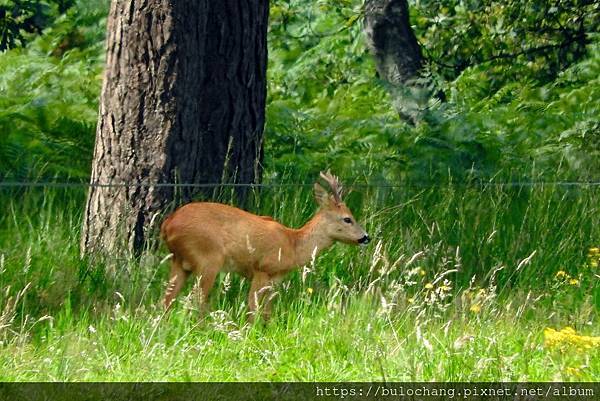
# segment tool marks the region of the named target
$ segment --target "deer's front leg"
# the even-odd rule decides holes
[[[272,305],[277,294],[276,289],[284,277],[285,274],[276,274],[269,277],[269,285],[264,288],[264,292],[262,304],[262,315],[265,321],[269,321],[271,316]]]

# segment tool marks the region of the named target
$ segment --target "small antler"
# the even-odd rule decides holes
[[[338,178],[330,173],[330,169],[325,173],[320,171],[320,177],[326,182],[327,182],[331,189],[334,197],[334,199],[337,203],[341,203],[343,194],[343,188]]]

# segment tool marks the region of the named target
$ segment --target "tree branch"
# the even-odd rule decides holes
[[[427,60],[447,69],[453,69],[458,72],[472,66],[484,64],[497,60],[504,59],[513,59],[523,55],[527,55],[546,52],[557,49],[563,49],[571,44],[582,40],[587,44],[587,37],[585,32],[572,36],[571,36],[560,43],[550,44],[526,49],[513,53],[500,53],[480,61],[460,64],[447,64],[430,57],[431,55],[427,48],[423,47],[428,55]]]

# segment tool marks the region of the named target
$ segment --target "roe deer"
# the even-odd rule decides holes
[[[317,254],[338,241],[350,244],[365,244],[369,242],[368,234],[355,220],[352,214],[342,200],[342,188],[337,178],[329,172],[319,174],[331,188],[331,195],[317,182],[314,186],[314,195],[320,207],[317,213],[300,229],[289,228],[266,216],[258,216],[234,207],[218,203],[196,202],[184,205],[168,217],[161,225],[161,235],[172,255],[170,278],[163,304],[168,309],[192,272],[200,277],[201,301],[205,305],[217,274],[221,271],[234,271],[252,280],[248,300],[248,306],[251,320],[260,304],[264,298],[263,312],[265,320],[270,316],[270,298],[265,296],[276,282],[293,269],[306,264]]]

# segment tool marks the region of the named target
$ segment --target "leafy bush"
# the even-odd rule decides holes
[[[566,68],[584,57],[590,34],[594,33],[600,21],[600,6],[591,1],[583,0],[561,0],[550,2],[543,0],[486,0],[480,1],[434,0],[420,0],[413,10],[413,17],[419,37],[434,70],[451,81],[468,67],[484,64],[488,67],[504,66],[509,68],[491,68],[487,76],[489,84],[496,90],[515,80],[515,75],[506,73],[510,71],[518,72],[518,80],[525,79],[542,84],[550,81]]]
[[[570,1],[559,2],[560,9],[552,10],[538,2],[418,2],[411,10],[418,35],[430,60],[430,73],[447,96],[447,102],[432,100],[424,121],[414,129],[402,124],[394,113],[383,83],[377,79],[373,63],[365,47],[360,24],[361,1],[307,3],[303,1],[278,1],[273,6],[270,42],[270,77],[267,132],[267,164],[271,170],[300,177],[304,171],[327,165],[351,175],[376,174],[374,179],[436,181],[449,177],[456,179],[488,179],[492,177],[519,180],[544,179],[598,179],[599,166],[594,154],[593,134],[599,106],[598,79],[600,55],[597,36],[590,31],[599,14],[597,5],[588,4],[569,17],[569,11],[578,4]],[[575,40],[562,52],[535,52],[488,61],[498,51],[520,53],[524,42],[529,46],[552,46],[561,40],[560,26],[574,18],[582,24],[588,45],[582,49]],[[535,10],[552,14],[552,18],[542,24],[547,33],[538,33],[530,26],[545,15]],[[434,60],[463,65],[452,75],[435,64]],[[462,29],[468,29],[469,35],[455,35]],[[582,126],[589,132],[584,135],[579,131]],[[525,35],[516,42],[514,34]]]
[[[65,12],[74,4],[74,0],[5,0],[0,3],[0,51],[24,45],[28,39],[39,33],[48,26],[61,14]]]
[[[598,34],[587,33],[599,10],[596,4],[587,2],[570,17],[567,12],[580,3],[564,0],[555,11],[538,2],[416,2],[411,10],[417,34],[431,62],[428,68],[437,85],[446,93],[447,101],[432,100],[423,121],[416,128],[405,125],[396,115],[384,83],[377,78],[374,65],[364,43],[361,22],[362,2],[357,0],[335,1],[273,0],[271,10],[269,41],[269,73],[265,151],[266,179],[301,180],[327,166],[345,176],[368,177],[374,181],[393,181],[404,179],[429,182],[444,179],[485,180],[491,177],[519,180],[542,179],[599,179],[597,128],[600,58]],[[0,56],[0,157],[3,178],[62,177],[87,178],[92,152],[104,53],[103,47],[107,0],[79,1],[24,47],[10,50]],[[544,46],[559,43],[562,25],[573,22],[569,27],[580,28],[571,18],[582,24],[588,44],[581,50],[577,41],[571,42],[565,54],[539,52],[486,61],[498,51],[519,53],[524,46]],[[552,16],[543,26],[549,32],[538,32],[530,27],[545,13]],[[451,72],[435,62],[463,65]],[[454,34],[466,28],[467,36]]]
[[[90,6],[73,8],[56,20],[53,26],[32,41],[24,48],[15,48],[0,55],[0,130],[4,133],[0,138],[0,178],[29,179],[45,176],[74,177],[87,177],[91,160],[104,56],[103,46],[105,9],[101,0],[95,8]]]

